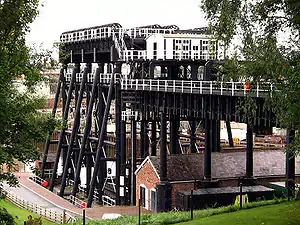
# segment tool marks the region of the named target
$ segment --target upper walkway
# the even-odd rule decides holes
[[[153,79],[129,79],[124,76],[119,74],[114,75],[115,84],[118,80],[121,85],[121,90],[136,91],[147,91],[160,92],[183,93],[189,94],[210,95],[239,96],[244,96],[249,95],[252,97],[265,97],[271,94],[274,88],[273,84],[268,82],[258,82],[254,84],[249,85],[249,87],[246,87],[243,82],[232,82],[210,81],[196,80],[198,81],[186,80],[175,80]],[[105,74],[100,74],[100,83],[105,84],[110,84],[112,77],[113,73],[107,73]],[[91,84],[94,80],[95,74],[91,73],[87,73],[87,82]],[[77,83],[81,82],[83,77],[83,73],[77,73],[76,75],[75,82]],[[66,82],[70,82],[72,74],[67,72],[65,75]]]

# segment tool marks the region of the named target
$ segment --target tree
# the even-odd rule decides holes
[[[201,8],[205,13],[211,29],[219,40],[223,41],[227,53],[234,46],[235,52],[230,56],[226,56],[223,70],[231,79],[237,79],[236,74],[238,74],[246,79],[253,79],[253,82],[262,81],[268,81],[273,83],[275,88],[270,99],[268,99],[266,106],[273,110],[276,116],[277,121],[280,126],[289,130],[300,130],[300,88],[300,53],[299,49],[300,45],[299,39],[300,23],[300,5],[298,0],[259,0],[255,1],[239,0],[201,0]],[[300,140],[300,136],[296,135],[294,142],[289,147],[295,154],[299,154]],[[236,63],[241,59],[243,63]]]
[[[45,100],[35,95],[34,90],[35,85],[41,80],[40,71],[42,64],[39,59],[25,43],[25,36],[29,31],[29,27],[38,14],[38,10],[39,0],[0,0],[0,91],[0,165],[7,164],[9,168],[13,167],[16,161],[20,161],[24,163],[38,159],[40,154],[34,145],[34,141],[43,141],[46,136],[47,131],[53,129],[55,122],[49,115],[40,111],[41,106],[45,105]],[[8,172],[0,172],[0,181],[7,180],[11,184],[15,184],[18,182],[9,170]],[[15,83],[20,82],[27,88],[21,92]]]

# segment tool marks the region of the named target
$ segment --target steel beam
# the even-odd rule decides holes
[[[96,156],[94,169],[92,178],[90,184],[90,188],[87,201],[87,207],[91,207],[93,199],[94,192],[96,181],[96,177],[97,179],[99,169],[99,165],[101,158],[101,153],[104,142],[104,133],[106,129],[109,112],[111,104],[114,86],[115,75],[114,70],[112,76],[110,83],[107,100],[107,104],[105,110],[100,133],[99,140],[97,148],[97,152]]]
[[[179,137],[178,136],[178,130],[179,126],[178,125],[178,121],[174,120],[170,121],[170,153],[172,154],[176,154],[180,153],[179,150],[178,145],[178,141]]]
[[[136,122],[137,121],[133,120],[131,122],[131,190],[131,205],[136,205],[136,178],[135,174],[136,166],[136,155],[137,157],[136,150],[136,134],[137,136],[136,127]]]
[[[247,132],[246,137],[247,141],[246,154],[246,178],[253,178],[253,129],[252,124],[247,123]]]
[[[161,135],[160,156],[160,182],[158,182],[156,186],[157,190],[157,212],[169,211],[171,207],[171,187],[167,179],[167,147],[166,120],[165,116],[167,116],[163,113],[161,113],[161,126],[160,133],[161,131],[160,137]]]
[[[151,156],[156,156],[157,152],[157,137],[156,122],[154,119],[151,123]]]
[[[66,126],[63,126],[60,132],[59,141],[56,154],[56,157],[52,174],[49,186],[49,190],[52,191],[53,191],[54,187],[54,182],[56,178],[58,165],[59,160],[63,143],[64,142]],[[66,101],[64,108],[63,119],[63,121],[67,121],[68,120],[69,110],[69,106],[71,101],[74,83],[75,83],[77,70],[75,69],[74,69],[72,74],[71,81],[69,87],[68,93]]]
[[[234,146],[233,141],[231,127],[230,120],[226,120],[226,124],[227,132],[228,136],[229,146],[232,147]]]
[[[76,165],[75,177],[74,181],[74,185],[72,189],[72,195],[75,196],[77,192],[80,179],[81,168],[85,150],[87,141],[91,130],[92,120],[93,105],[94,105],[96,95],[97,91],[97,86],[99,82],[100,71],[98,67],[97,69],[94,78],[92,89],[91,100],[90,98],[89,104],[87,110],[86,122],[82,139],[81,144],[80,150],[78,156],[78,161]]]
[[[87,77],[88,69],[89,68],[85,68],[83,75],[79,93],[78,97],[75,111],[75,115],[73,123],[73,127],[71,135],[69,142],[69,145],[67,150],[66,161],[64,166],[61,184],[61,187],[59,195],[62,197],[64,196],[65,186],[66,188],[66,182],[68,174],[68,171],[71,159],[72,150],[74,141],[75,141],[75,137],[78,132],[78,130],[80,126],[80,118],[81,106],[84,92],[86,88]]]

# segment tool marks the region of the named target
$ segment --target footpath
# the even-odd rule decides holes
[[[82,209],[79,208],[72,204],[68,201],[36,183],[28,178],[33,175],[30,173],[15,173],[15,174],[19,181],[19,184],[23,187],[47,201],[58,208],[62,209],[71,214],[78,217],[82,216]],[[102,219],[104,214],[104,218],[108,214],[116,214],[134,216],[138,215],[138,206],[117,206],[109,207],[95,206],[92,208],[85,208],[87,219],[93,220],[98,219]],[[150,213],[145,210],[143,210],[142,213]]]

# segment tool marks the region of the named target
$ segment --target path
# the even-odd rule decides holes
[[[52,192],[29,179],[29,178],[33,174],[29,173],[15,173],[19,181],[20,186],[30,191],[44,200],[58,208],[63,209],[70,213],[74,215],[78,215],[78,216],[82,215],[82,209],[75,206],[66,200],[60,197]],[[120,206],[108,207],[94,206],[96,207],[86,209],[86,216],[90,219],[102,219],[103,214],[117,214],[134,216],[138,215],[138,207],[134,206]],[[150,213],[143,209],[142,213]]]
[[[62,215],[63,211],[62,209],[57,207],[49,202],[30,191],[24,187],[23,186],[15,187],[11,187],[7,184],[3,184],[3,186],[4,190],[8,191],[14,194],[24,200],[31,203],[36,204],[44,208],[46,208],[57,212]]]

